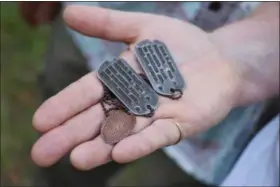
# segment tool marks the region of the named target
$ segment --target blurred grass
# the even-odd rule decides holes
[[[37,76],[42,67],[43,57],[50,28],[46,27],[35,29],[28,27],[19,15],[16,2],[1,2],[1,89],[1,186],[14,185],[30,185],[34,171],[34,166],[30,158],[30,149],[36,137],[36,134],[32,127],[32,116],[39,103],[39,96],[37,88]]]

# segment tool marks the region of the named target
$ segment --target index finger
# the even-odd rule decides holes
[[[64,9],[63,17],[68,26],[77,31],[87,35],[95,37],[113,41],[117,41],[129,43],[134,42],[140,35],[144,28],[146,28],[147,22],[150,18],[149,14],[145,13],[137,13],[127,12],[98,7],[91,6],[75,5],[69,5]]]
[[[37,131],[41,132],[45,132],[61,124],[68,119],[87,108],[99,102],[102,97],[104,92],[102,84],[97,77],[97,75],[95,72],[91,72],[70,85],[61,91],[44,102],[35,113],[33,119],[33,125]]]

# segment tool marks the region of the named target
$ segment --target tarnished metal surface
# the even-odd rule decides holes
[[[183,91],[185,87],[185,83],[183,78],[175,62],[165,44],[157,40],[152,41],[148,40],[144,40],[136,45],[135,50],[137,58],[143,69],[152,86],[156,92],[162,95],[169,96],[174,96],[176,90]]]
[[[114,110],[109,112],[109,115],[104,121],[101,128],[101,136],[106,143],[111,144],[115,144],[117,143],[129,135],[130,132],[134,129],[136,121],[136,117],[135,116],[126,114],[124,111],[120,110]]]
[[[115,95],[127,108],[130,112],[136,115],[145,115],[149,114],[153,111],[158,107],[158,96],[154,90],[126,63],[123,59],[112,59],[114,60],[104,62],[100,67],[98,71],[98,75],[100,79]]]

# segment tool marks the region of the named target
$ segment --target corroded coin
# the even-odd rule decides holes
[[[136,121],[136,117],[134,115],[130,115],[121,110],[112,110],[114,111],[110,111],[108,116],[104,121],[101,128],[101,135],[104,141],[109,144],[115,144],[122,140],[123,139],[128,136],[135,126]]]

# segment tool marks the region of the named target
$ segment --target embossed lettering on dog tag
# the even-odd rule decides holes
[[[98,70],[98,74],[99,78],[108,88],[125,106],[132,114],[139,115],[148,115],[152,113],[158,106],[158,96],[154,90],[147,83],[122,59],[112,59],[114,60],[104,62]]]
[[[129,135],[130,132],[134,129],[136,121],[136,117],[132,115],[126,114],[124,111],[120,110],[114,110],[109,112],[109,115],[105,120],[102,125],[101,130],[101,136],[105,142],[109,144],[113,144],[117,143]]]
[[[137,58],[141,65],[144,71],[152,86],[156,92],[162,95],[168,96],[172,96],[176,97],[176,90],[182,92],[185,88],[185,83],[183,77],[179,71],[177,66],[170,53],[164,43],[157,40],[152,41],[148,40],[144,40],[136,45],[135,50]]]

